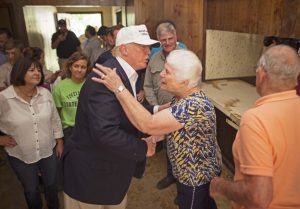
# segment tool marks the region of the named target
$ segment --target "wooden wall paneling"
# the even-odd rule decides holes
[[[284,13],[283,9],[285,0],[275,0],[271,1],[263,1],[258,4],[258,9],[259,15],[257,21],[258,26],[258,30],[257,33],[267,35],[278,35],[282,36],[283,35],[282,30],[284,17]]]
[[[300,38],[300,4],[297,5],[297,10],[296,21],[294,25],[293,37],[295,37]]]
[[[156,38],[155,30],[158,23],[163,20],[169,19],[175,22],[177,27],[177,33],[180,41],[184,43],[202,59],[203,54],[204,38],[204,20],[205,16],[204,7],[206,0],[167,0],[163,1],[159,0],[135,0],[135,10],[136,24],[146,24],[149,31],[151,37]]]
[[[236,7],[236,4],[238,4],[238,1],[230,7],[228,3],[225,1],[222,3],[222,7],[218,10],[220,10],[220,15],[226,16],[224,20],[222,16],[220,16],[221,18],[220,22],[221,22],[222,27],[229,28],[232,30],[234,26],[237,23],[232,24],[231,25],[229,21],[227,20],[230,19],[235,22],[236,21],[233,17],[233,12],[235,12],[232,7]]]
[[[207,0],[207,28],[210,29],[222,30],[240,32],[261,34],[264,35],[274,35],[288,37],[300,37],[300,13],[300,0],[269,0],[265,1],[259,0],[218,0]]]
[[[189,8],[193,6],[193,1],[190,1],[190,3],[186,1],[176,0],[172,0],[174,1],[165,1],[164,10],[164,19],[168,19],[173,20],[176,25],[176,29],[179,42],[180,41],[187,45],[190,50],[192,46],[190,42],[190,32],[193,27],[195,27],[192,20],[197,18],[198,17],[193,15],[195,14],[191,14],[191,9]]]
[[[160,20],[161,21],[164,17],[164,1],[158,0],[135,0],[134,3],[136,24],[144,24],[146,25],[148,30],[151,37],[156,39],[156,34],[155,29],[156,31],[156,26]]]
[[[210,1],[208,0],[206,4],[207,4],[206,22],[206,26],[209,30],[210,29],[220,28],[218,21],[220,18],[217,17],[217,4],[213,2],[216,0],[210,0]]]
[[[163,19],[168,19],[172,20],[176,23],[177,29],[178,39],[187,45],[188,48],[193,51],[202,59],[203,57],[203,49],[204,29],[203,31],[204,25],[204,19],[205,15],[204,8],[204,2],[207,1],[199,0],[186,1],[178,0],[173,0],[171,1],[165,1],[164,10],[165,18]]]
[[[190,15],[191,13],[190,19],[187,25],[191,25],[193,27],[190,27],[189,41],[192,45],[191,49],[198,55],[202,62],[203,63],[204,61],[205,41],[205,33],[206,23],[205,25],[206,17],[206,0],[202,0],[200,1],[194,1],[194,5],[190,8],[191,10]]]
[[[224,28],[227,21],[223,20],[222,19],[223,16],[228,18],[229,15],[228,15],[224,12],[228,11],[226,12],[230,11],[226,8],[226,4],[227,5],[225,1],[222,1],[218,3],[222,5],[216,5],[215,11],[216,12],[212,14],[217,16],[216,17],[216,18],[218,22],[217,21],[216,27]],[[208,10],[210,7],[210,6],[208,3]],[[210,14],[209,10],[208,12],[206,13]],[[210,19],[209,17],[208,21]],[[207,1],[210,2],[209,0]]]
[[[275,33],[276,32],[271,29],[274,28],[273,23],[273,14],[274,16],[273,9],[273,1],[260,1],[258,0],[257,8],[256,8],[258,12],[257,19],[253,19],[253,23],[251,24],[257,25],[257,29],[256,33],[261,34],[270,35],[274,35]]]
[[[206,47],[206,38],[207,20],[207,15],[208,17],[207,10],[207,0],[204,0],[202,6],[203,16],[202,23],[201,21],[200,25],[202,32],[202,38],[198,40],[202,41],[201,42],[200,47],[201,45],[200,54],[200,59],[202,63],[203,68],[202,75],[202,80],[204,80],[206,72],[205,71],[206,66],[205,65],[206,53],[205,55]]]
[[[237,24],[233,24],[238,26],[239,22],[241,26],[240,29],[237,29],[238,32],[251,31],[253,31],[253,29],[251,26],[253,25],[250,17],[252,16],[254,10],[252,2],[256,3],[255,2],[257,1],[240,1],[239,5],[240,6],[233,9],[237,10],[232,12],[236,15],[233,18],[238,21]],[[249,11],[249,14],[245,13],[245,11]]]
[[[14,1],[15,18],[16,20],[16,37],[20,40],[25,44],[28,44],[28,39],[26,31],[26,27],[24,15],[23,11],[23,7],[24,5],[22,1]]]
[[[283,1],[281,0],[277,0],[279,1],[273,1],[272,10],[271,14],[273,14],[273,18],[271,23],[273,23],[273,25],[271,24],[273,27],[269,30],[274,34],[280,34],[280,30],[282,26],[283,14]],[[283,35],[282,33],[281,35]]]
[[[0,2],[0,12],[1,16],[0,21],[0,27],[4,27],[9,29],[12,33],[13,34],[14,34],[16,29],[15,26],[15,18],[13,9],[13,5],[10,3],[4,3]]]
[[[231,26],[233,31],[240,32],[242,32],[243,31],[245,27],[245,23],[246,21],[247,15],[245,15],[245,9],[244,9],[246,6],[246,1],[242,0],[244,1],[238,1],[238,3],[233,4],[231,8],[228,8],[228,9],[230,12],[229,16],[234,22],[235,23],[228,25]],[[240,25],[240,29],[236,28],[236,25]],[[229,21],[226,23],[229,24]],[[225,5],[228,6],[228,5],[229,4]],[[250,9],[249,7],[248,10]]]
[[[282,25],[280,30],[280,34],[282,34],[282,36],[291,37],[297,38],[296,35],[297,33],[298,35],[298,39],[300,34],[297,30],[297,22],[299,27],[300,17],[300,5],[299,1],[295,0],[291,0],[289,1],[284,1],[283,4],[283,18]],[[295,32],[297,31],[298,33]],[[297,20],[298,18],[298,22]]]
[[[230,28],[232,29],[230,30],[234,30],[235,27],[239,19],[240,18],[236,18],[235,15],[237,12],[238,10],[236,9],[240,7],[237,6],[240,5],[240,1],[236,1],[235,4],[229,5],[231,4],[226,3],[226,1],[225,0],[223,6],[226,16],[233,21],[231,25],[230,21],[224,21],[225,25],[223,26]]]
[[[249,15],[247,16],[248,18],[245,23],[246,27],[248,26],[248,31],[247,29],[243,30],[243,32],[245,32],[250,31],[247,33],[250,33],[257,34],[258,28],[258,24],[254,24],[258,21],[259,17],[259,14],[258,5],[260,1],[261,0],[254,0],[252,1],[247,1],[247,6],[245,7],[243,12],[244,12],[250,9]]]

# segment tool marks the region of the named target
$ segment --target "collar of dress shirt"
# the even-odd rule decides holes
[[[121,66],[124,70],[127,76],[131,83],[135,85],[137,80],[138,76],[137,72],[128,64],[125,60],[120,57],[116,57],[116,59],[117,59]],[[133,90],[135,89],[135,86],[132,86]]]
[[[6,90],[2,91],[2,93],[6,98],[10,98],[9,99],[18,97],[16,92],[15,91],[13,86],[11,84]],[[37,87],[37,94],[33,97],[35,97],[40,94],[41,94],[43,93],[39,90],[41,89]]]

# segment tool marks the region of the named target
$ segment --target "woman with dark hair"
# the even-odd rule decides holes
[[[60,115],[64,132],[64,140],[66,141],[71,134],[72,134],[72,130],[75,123],[75,118],[79,93],[87,75],[89,71],[88,69],[89,63],[87,56],[81,52],[74,52],[65,63],[64,75],[65,73],[66,78],[59,82],[55,87],[53,91],[53,96],[55,103]]]
[[[45,54],[43,50],[41,48],[37,47],[26,47],[23,52],[25,57],[34,59],[40,62],[42,66],[42,70],[44,74],[45,77],[44,82],[48,84],[52,84],[57,78],[61,72],[62,71],[57,71],[54,73],[46,68],[45,61]]]
[[[22,58],[14,64],[11,74],[11,85],[6,89],[0,93],[0,130],[7,135],[0,136],[0,145],[4,146],[9,157],[9,161],[12,167],[24,188],[25,196],[29,209],[42,209],[42,201],[38,188],[39,182],[37,173],[41,173],[44,186],[46,201],[49,209],[59,209],[56,182],[56,157],[60,157],[63,151],[62,132],[61,122],[53,101],[51,93],[47,89],[40,87],[44,81],[44,75],[42,71],[42,65],[37,60],[26,58]],[[53,150],[55,147],[55,154]]]

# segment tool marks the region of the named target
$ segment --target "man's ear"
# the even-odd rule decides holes
[[[125,45],[121,45],[120,48],[120,53],[121,51],[122,55],[127,56],[128,54],[128,50],[126,46]]]
[[[124,50],[125,54],[128,55],[128,49],[125,45]]]
[[[258,68],[256,76],[257,78],[256,79],[259,84],[263,83],[266,78],[266,72],[263,67],[264,66],[259,66],[259,70]]]

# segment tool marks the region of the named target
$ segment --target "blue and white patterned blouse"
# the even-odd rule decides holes
[[[212,104],[202,91],[191,94],[185,98],[179,100],[175,98],[173,98],[170,108],[171,112],[178,122],[182,124],[184,127],[167,135],[167,151],[172,167],[173,174],[180,183],[190,186],[199,186],[210,182],[212,178],[220,174],[222,169],[221,151],[217,143],[216,134],[216,117],[213,104]]]

